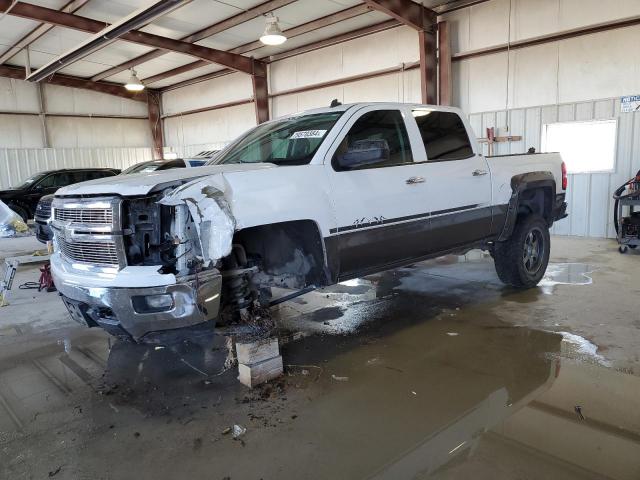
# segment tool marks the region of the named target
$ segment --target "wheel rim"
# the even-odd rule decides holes
[[[544,237],[542,232],[539,228],[534,228],[527,233],[524,243],[523,256],[523,264],[526,271],[530,274],[536,274],[540,269],[542,265],[544,256]]]

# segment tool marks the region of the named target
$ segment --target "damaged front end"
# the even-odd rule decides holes
[[[89,326],[100,326],[110,333],[140,341],[160,332],[185,328],[212,327],[220,312],[222,289],[221,259],[231,254],[235,223],[222,191],[212,185],[211,176],[208,181],[196,180],[180,185],[166,185],[144,196],[132,197],[56,197],[52,205],[52,223],[55,253],[51,260],[53,278],[73,319]]]

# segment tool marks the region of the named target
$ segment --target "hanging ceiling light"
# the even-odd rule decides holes
[[[283,33],[278,23],[278,17],[272,16],[266,18],[266,24],[264,32],[260,39],[261,42],[266,45],[279,45],[285,42],[287,38]]]
[[[137,76],[135,71],[132,67],[131,71],[131,75],[128,82],[125,84],[125,88],[129,91],[138,92],[144,90],[145,86]]]

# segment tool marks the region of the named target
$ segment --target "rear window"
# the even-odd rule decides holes
[[[417,123],[426,149],[427,157],[429,161],[445,161],[466,159],[473,156],[473,150],[466,130],[462,119],[455,113],[438,111],[423,109],[415,109],[412,113]]]

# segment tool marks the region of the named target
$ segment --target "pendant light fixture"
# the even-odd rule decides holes
[[[280,45],[286,41],[287,39],[283,33],[278,23],[278,17],[272,16],[267,16],[266,19],[266,24],[264,32],[260,39],[261,42],[266,45]]]
[[[145,86],[138,77],[134,69],[132,67],[131,71],[131,75],[128,82],[125,85],[125,87],[128,91],[137,92],[144,90]]]

